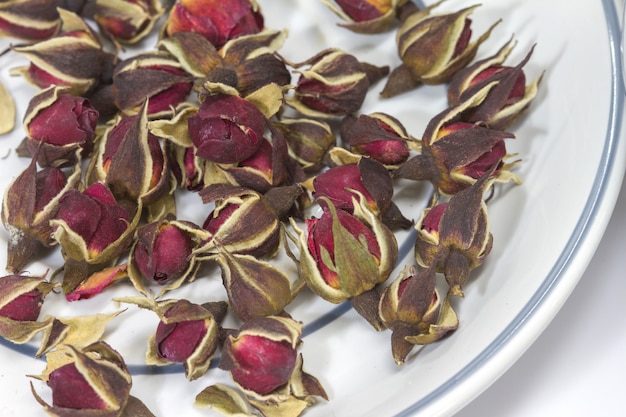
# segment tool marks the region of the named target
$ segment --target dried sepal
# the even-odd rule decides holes
[[[0,82],[0,135],[12,131],[15,125],[16,114],[15,103],[14,99],[6,88],[4,83]]]
[[[177,32],[168,37],[159,40],[158,47],[167,51],[178,60],[184,70],[195,77],[200,78],[204,77],[216,68],[223,66],[223,59],[214,45],[205,38],[196,32],[188,31],[183,32]]]
[[[305,172],[317,172],[322,168],[327,151],[336,143],[336,136],[329,124],[326,121],[307,118],[282,118],[277,121],[272,121],[273,125],[283,134],[288,146],[289,155],[302,166]]]
[[[243,396],[236,390],[224,384],[215,384],[205,388],[195,396],[194,406],[200,408],[208,408],[216,411],[223,415],[231,417],[252,417],[256,415],[250,412],[248,404]]]
[[[104,33],[116,43],[129,44],[134,44],[140,41],[149,35],[157,22],[166,10],[160,0],[142,0],[136,1],[114,0],[96,0],[93,13],[93,19]]]

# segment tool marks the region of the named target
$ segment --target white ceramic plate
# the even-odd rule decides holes
[[[479,51],[478,58],[490,55],[514,33],[519,42],[508,62],[515,65],[536,42],[535,54],[525,68],[530,80],[545,72],[540,91],[528,114],[511,127],[518,139],[508,142],[509,151],[518,153],[524,161],[514,170],[525,182],[520,186],[499,187],[488,207],[495,246],[485,265],[473,273],[464,298],[453,303],[460,317],[460,328],[447,339],[414,352],[403,367],[396,367],[390,353],[388,332],[375,332],[345,304],[335,306],[303,293],[288,311],[306,324],[303,351],[306,370],[320,379],[330,397],[304,412],[309,417],[330,416],[441,416],[455,413],[502,374],[538,336],[563,304],[591,259],[613,209],[625,168],[626,152],[621,125],[624,116],[617,7],[613,1],[583,2],[528,0],[485,0],[472,16],[475,37],[500,17],[504,19]],[[180,366],[153,368],[142,365],[146,342],[158,322],[155,314],[131,308],[112,321],[104,337],[123,354],[133,373],[133,394],[141,399],[157,417],[214,415],[192,406],[194,396],[205,387],[216,382],[231,383],[226,373],[213,368],[201,379],[187,383]],[[370,63],[398,65],[392,34],[363,37],[334,26],[338,19],[320,3],[307,0],[258,0],[264,10],[268,28],[289,28],[289,38],[280,52],[291,61],[300,61],[327,46],[340,46]],[[32,358],[37,343],[17,346],[3,340],[0,344],[0,416],[40,415],[41,409],[30,393],[28,375],[41,373],[45,361]],[[425,87],[384,102],[376,97],[383,84],[374,86],[362,112],[384,111],[396,116],[414,136],[420,136],[428,120],[446,106],[443,87]],[[93,299],[67,305],[62,298],[46,300],[43,313],[68,316],[117,311],[110,298],[129,292],[118,286]],[[18,126],[12,134],[0,138],[0,186],[3,190],[27,163],[12,152],[24,134]],[[26,62],[11,53],[0,58],[1,78],[18,100],[18,118],[35,90],[19,78],[9,77],[8,69]],[[186,288],[169,295],[199,301],[223,299],[219,279],[208,277],[192,293]],[[413,197],[403,192],[398,201],[407,216],[417,218],[428,197],[428,187],[418,187]],[[34,276],[61,266],[60,257],[55,253],[27,268]],[[201,222],[209,209],[195,206],[180,216]],[[411,236],[401,234],[405,257],[399,265],[411,262]],[[448,0],[437,9],[451,11],[472,4],[458,0]],[[47,400],[50,396],[44,383],[34,380],[34,388]],[[8,233],[0,229],[0,239],[6,243]],[[0,265],[6,263],[4,249],[0,255]]]

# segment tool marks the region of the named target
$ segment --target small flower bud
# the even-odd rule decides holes
[[[436,282],[436,273],[434,268],[418,268],[412,267],[404,269],[400,276],[390,285],[384,289],[380,300],[379,309],[380,316],[385,325],[392,330],[391,343],[394,360],[399,365],[403,363],[415,344],[425,344],[435,342],[458,327],[458,320],[447,299],[441,307],[439,294],[435,286]],[[407,339],[411,337],[411,342]]]
[[[0,278],[0,317],[8,318],[14,321],[37,321],[45,297],[55,286],[45,281],[45,277],[32,277],[21,275],[11,275]]]
[[[287,97],[287,103],[305,116],[325,118],[343,116],[358,111],[361,107],[370,86],[388,73],[388,67],[378,67],[365,63],[360,62],[356,57],[339,49],[333,48],[322,51],[306,61],[292,65],[298,68],[307,65],[308,69],[297,70],[299,76],[293,97]]]
[[[81,192],[75,189],[67,191],[59,201],[59,209],[55,217],[50,222],[54,230],[53,237],[61,246],[66,263],[63,289],[66,295],[76,288],[89,274],[85,267],[89,265],[99,265],[109,261],[123,253],[131,244],[134,230],[140,218],[141,209],[132,214],[118,203],[108,187],[102,183],[94,183]]]
[[[468,64],[474,57],[480,44],[488,38],[495,24],[475,42],[469,42],[472,34],[470,15],[479,5],[475,5],[460,10],[456,12],[431,15],[430,11],[441,3],[441,1],[429,7],[414,12],[405,19],[398,31],[397,38],[398,54],[403,63],[392,71],[382,92],[382,97],[390,97],[417,87],[420,83],[429,84],[441,84],[446,82],[459,70]]]
[[[79,96],[85,95],[98,85],[101,77],[106,55],[101,44],[92,30],[82,19],[72,12],[59,8],[58,11],[63,22],[63,28],[70,28],[48,39],[29,45],[12,47],[12,50],[32,61],[28,67],[14,69],[12,73],[21,74],[30,83],[40,88],[46,88],[52,85],[66,86],[70,89],[70,93]],[[67,59],[67,50],[72,50],[72,60]]]
[[[155,311],[161,319],[157,327],[156,332],[149,342],[149,350],[147,356],[147,364],[165,365],[173,363],[183,363],[187,380],[194,380],[204,375],[209,368],[211,360],[218,347],[220,328],[220,324],[226,312],[227,305],[223,302],[209,303],[202,305],[192,303],[186,300],[165,300],[158,303],[155,307]]]
[[[348,145],[352,151],[358,154],[370,157],[385,165],[397,165],[402,163],[408,159],[409,155],[409,147],[407,143],[409,136],[403,125],[395,117],[382,113],[373,113],[369,115],[360,115],[358,118],[353,116],[347,116],[342,120],[341,129],[341,137]]]
[[[161,220],[153,222],[141,227],[137,232],[136,240],[131,250],[129,260],[131,281],[136,282],[146,279],[161,285],[168,284],[167,290],[178,287],[183,281],[193,281],[198,265],[191,253],[198,244],[196,236],[196,231],[199,227],[190,222],[171,220]]]
[[[68,178],[61,169],[54,167],[48,167],[38,171],[34,157],[24,171],[11,183],[4,196],[1,215],[3,224],[9,233],[7,248],[7,270],[15,273],[21,271],[29,263],[40,255],[44,247],[55,245],[49,220],[55,216],[59,206],[59,199],[67,191],[73,188],[79,182],[81,173],[77,166],[72,175]]]
[[[37,160],[40,166],[65,166],[77,163],[76,150],[81,150],[80,155],[81,159],[89,156],[92,150],[95,136],[95,131],[99,116],[98,111],[93,107],[88,99],[74,96],[68,93],[66,88],[52,86],[36,94],[30,101],[24,117],[23,124],[27,134],[24,144],[29,155],[37,154]]]
[[[284,308],[294,299],[291,282],[287,275],[270,263],[249,255],[233,254],[223,251],[214,259],[219,263],[222,273],[222,279],[228,295],[230,306],[241,320],[246,321],[258,317],[263,317],[284,314]]]
[[[471,270],[481,265],[491,249],[493,237],[489,230],[489,224],[486,204],[483,199],[483,195],[490,182],[488,172],[470,187],[463,190],[452,196],[449,201],[433,205],[425,210],[415,227],[418,232],[415,247],[415,254],[418,265],[429,268],[432,264],[438,272],[443,272],[450,287],[452,294],[462,296],[464,286]]]
[[[146,37],[152,30],[156,22],[162,15],[165,11],[159,0],[96,0],[94,8],[93,20],[97,23],[104,33],[117,42],[128,44],[134,44]]]
[[[479,61],[462,69],[451,79],[448,89],[448,100],[451,106],[457,105],[470,97],[486,85],[495,81],[497,84],[491,88],[480,104],[463,113],[462,117],[465,122],[481,122],[493,129],[502,130],[510,126],[530,104],[536,95],[541,76],[527,86],[523,67],[530,58],[534,48],[530,50],[526,56],[517,66],[513,67],[502,65],[515,45],[512,40],[506,44],[493,56]]]
[[[477,105],[494,84],[489,84],[471,97],[457,106],[445,110],[433,118],[426,127],[422,140],[422,153],[408,160],[392,173],[394,178],[405,178],[415,180],[429,180],[441,194],[452,195],[468,187],[474,183],[489,170],[497,182],[521,181],[509,169],[517,162],[505,163],[507,155],[504,139],[515,137],[512,133],[495,130],[482,125],[458,121],[460,115]],[[495,165],[495,170],[490,170]]]
[[[0,3],[0,37],[9,37],[35,41],[49,38],[57,34],[61,26],[61,21],[57,9],[56,1],[25,0],[23,1],[7,1]]]
[[[46,382],[52,392],[52,404],[47,404],[33,389],[33,394],[38,402],[44,407],[48,414],[58,416],[67,416],[79,414],[119,416],[134,412],[132,407],[141,407],[144,412],[151,414],[139,400],[130,396],[132,381],[131,376],[123,359],[118,352],[113,349],[105,342],[100,341],[80,349],[68,345],[62,353],[68,358],[61,358],[55,363],[49,363],[45,374],[35,377]]]
[[[101,181],[105,182],[119,201],[132,207],[139,201],[149,205],[160,198],[169,191],[169,160],[167,156],[167,150],[163,149],[159,139],[149,131],[145,104],[140,114],[129,116],[119,116],[112,121],[100,140],[96,155],[92,158],[88,174],[90,183]]]
[[[324,212],[320,218],[313,218],[306,221],[308,234],[301,230],[292,218],[291,223],[298,236],[298,246],[300,253],[298,268],[300,277],[305,280],[311,290],[329,302],[338,303],[350,298],[353,305],[375,328],[380,329],[376,314],[371,315],[356,307],[361,304],[353,301],[361,296],[368,297],[375,286],[387,280],[397,261],[398,251],[396,239],[392,232],[367,208],[364,198],[361,194],[359,204],[355,208],[355,215],[336,209],[330,200],[326,201]]]
[[[209,214],[204,222],[203,227],[208,233],[207,240],[195,251],[200,255],[209,255],[223,252],[251,255],[256,257],[271,256],[275,254],[278,249],[280,241],[280,222],[275,209],[261,194],[249,189],[221,184],[221,185],[208,186],[199,192],[204,203],[215,202],[215,209]]]
[[[273,121],[274,126],[283,134],[288,146],[289,155],[301,165],[306,172],[316,172],[320,170],[323,165],[323,161],[327,152],[336,142],[336,137],[329,124],[323,121],[305,118],[293,119],[285,119],[278,121]]]
[[[238,163],[252,156],[262,145],[266,126],[266,118],[255,105],[242,98],[226,94],[208,95],[196,113],[188,118],[188,124],[189,134],[193,143],[197,149],[196,154],[207,160],[219,163]]]
[[[199,33],[219,49],[229,40],[244,35],[258,33],[263,29],[264,19],[260,9],[255,0],[179,0],[171,10],[166,25],[166,32],[169,37],[174,33],[191,31]]]
[[[391,25],[395,20],[398,7],[402,6],[408,0],[335,0],[331,2],[330,0],[322,0],[329,8],[345,21],[338,25],[344,27],[357,33],[380,33],[388,30]]]
[[[152,116],[170,112],[175,107],[186,100],[193,86],[193,77],[186,73],[175,59],[167,53],[154,51],[137,55],[120,62],[115,68],[113,75],[113,93],[116,105],[125,114],[134,114],[139,112],[144,102],[148,97],[148,107],[147,112]]]

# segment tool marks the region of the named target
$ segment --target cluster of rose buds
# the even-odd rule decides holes
[[[527,85],[524,70],[533,50],[515,67],[503,64],[515,45],[512,39],[491,57],[471,63],[495,24],[473,42],[470,16],[478,5],[439,15],[432,12],[440,3],[421,9],[409,0],[324,1],[343,21],[339,25],[362,35],[396,30],[400,66],[392,70],[362,61],[339,45],[322,50],[299,63],[279,54],[289,31],[266,28],[262,7],[254,0],[98,0],[82,2],[23,0],[0,4],[0,34],[29,41],[9,48],[31,62],[12,71],[37,88],[23,118],[24,136],[17,153],[31,161],[5,192],[1,219],[9,234],[7,269],[12,275],[0,279],[0,336],[21,344],[40,331],[45,336],[39,354],[52,351],[48,369],[39,377],[52,389],[52,405],[36,398],[51,415],[152,415],[130,392],[131,377],[121,355],[100,339],[104,331],[80,338],[74,333],[101,319],[101,328],[112,316],[71,320],[49,317],[37,322],[45,297],[59,285],[66,301],[76,301],[104,294],[112,284],[129,284],[139,295],[114,300],[154,312],[160,320],[147,344],[146,364],[161,366],[182,362],[188,381],[203,377],[220,351],[219,368],[228,372],[239,391],[220,384],[211,385],[196,396],[196,405],[250,416],[249,406],[266,417],[298,416],[318,398],[329,399],[319,380],[304,371],[299,350],[303,325],[288,306],[304,290],[332,303],[348,302],[375,330],[390,329],[393,360],[404,364],[413,346],[433,343],[454,331],[460,323],[451,304],[461,295],[472,271],[484,262],[492,247],[486,196],[499,183],[521,181],[511,170],[518,162],[507,152],[505,140],[515,138],[508,130],[536,96],[540,78]],[[419,84],[447,84],[448,107],[434,116],[418,139],[393,114],[360,112],[367,95],[378,86],[384,99],[416,88]],[[161,298],[182,286],[203,285],[202,265],[210,264],[220,271],[227,302]],[[403,213],[393,198],[399,179],[431,183],[434,196],[422,213]],[[58,247],[64,262],[60,283],[19,275],[51,247]],[[393,278],[398,261],[397,230],[417,229],[413,263]],[[205,220],[199,225],[179,215],[180,193],[192,193]],[[156,48],[120,59],[122,46],[137,43],[159,28]],[[444,298],[436,289],[438,274],[443,275],[449,289]],[[235,329],[222,327],[228,311],[240,326]],[[277,266],[280,254],[289,262],[290,271]]]

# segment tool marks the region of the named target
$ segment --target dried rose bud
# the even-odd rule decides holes
[[[152,222],[141,227],[137,232],[136,240],[131,250],[129,260],[130,267],[129,272],[132,283],[139,282],[143,279],[162,285],[168,284],[168,290],[178,287],[183,281],[192,281],[197,271],[198,264],[192,255],[192,251],[197,247],[198,243],[196,232],[199,227],[189,221],[161,220]]]
[[[151,31],[158,19],[162,16],[165,11],[160,0],[96,0],[94,7],[93,18],[103,32],[116,41],[128,44],[134,44],[146,37]]]
[[[289,155],[301,165],[306,172],[317,172],[322,168],[324,159],[327,152],[336,142],[336,137],[329,124],[323,121],[319,120],[305,118],[291,119],[284,118],[279,121],[272,121],[273,125],[283,134],[288,146]]]
[[[266,118],[255,105],[242,98],[226,94],[208,95],[198,108],[198,112],[188,118],[188,124],[189,134],[193,143],[197,149],[196,155],[210,161],[227,164],[240,162],[250,157],[259,149],[263,142],[266,126]]]
[[[330,0],[322,0],[329,8],[346,22],[338,24],[357,33],[380,33],[388,30],[391,25],[395,20],[398,7],[404,5],[409,0],[335,0],[331,2]]]
[[[9,275],[0,278],[0,337],[17,344],[27,343],[37,333],[45,330],[51,326],[53,318],[49,316],[41,322],[37,321],[44,299],[57,285],[47,282],[44,277],[33,277],[22,275]]]
[[[245,97],[264,86],[273,83],[283,87],[291,82],[291,75],[284,61],[274,53],[283,45],[287,35],[287,31],[266,30],[256,34],[252,34],[238,37],[227,42],[219,52],[223,57],[225,67],[230,67],[236,77],[237,82],[234,86],[241,95]],[[211,72],[206,79],[212,81]]]
[[[361,194],[359,204],[355,209],[355,215],[336,209],[331,200],[326,200],[322,217],[307,219],[307,233],[303,232],[292,219],[291,223],[298,236],[298,246],[300,253],[298,268],[300,277],[305,280],[311,290],[329,302],[338,303],[350,299],[357,312],[362,315],[377,329],[382,328],[377,318],[377,312],[362,310],[360,300],[368,299],[376,285],[387,280],[396,263],[398,254],[397,242],[393,234],[366,206],[365,199]]]
[[[467,110],[478,104],[494,84],[490,84],[459,105],[445,110],[433,118],[426,127],[422,140],[422,153],[408,160],[392,173],[395,178],[405,178],[415,180],[429,180],[441,194],[452,195],[468,187],[474,183],[495,165],[496,169],[490,171],[497,182],[521,181],[509,169],[517,162],[505,163],[507,155],[504,139],[515,137],[512,133],[495,130],[481,125],[457,121],[458,117]]]
[[[113,93],[116,105],[124,114],[134,114],[138,112],[148,97],[148,115],[158,115],[165,112],[171,112],[173,108],[186,100],[193,86],[193,77],[186,73],[175,59],[167,53],[155,51],[137,55],[120,62],[115,68],[113,75]]]
[[[66,265],[63,285],[63,289],[66,294],[70,292],[88,276],[88,271],[84,270],[81,266],[102,264],[111,260],[127,250],[132,241],[133,233],[141,214],[139,209],[136,213],[130,213],[118,203],[109,188],[104,183],[94,183],[81,192],[75,189],[67,191],[59,201],[59,209],[54,219],[49,222],[54,229],[53,237],[61,246]]]
[[[11,0],[0,3],[0,37],[8,37],[29,40],[41,40],[49,38],[57,34],[61,26],[61,22],[57,8],[57,1],[25,0]]]
[[[358,118],[353,116],[347,116],[342,120],[341,129],[341,137],[348,145],[353,152],[373,158],[385,165],[397,165],[407,160],[409,156],[409,147],[407,143],[409,136],[403,125],[394,117],[384,113],[377,112],[367,115],[360,115]]]
[[[59,85],[68,87],[71,93],[78,96],[84,95],[96,87],[100,80],[106,55],[96,35],[85,22],[73,12],[58,8],[63,24],[62,32],[46,40],[23,46],[13,46],[11,49],[30,60],[30,66],[12,69],[13,73],[22,75],[28,82],[40,88],[46,88],[52,85]],[[67,54],[71,49],[72,59],[67,59]]]
[[[49,220],[53,218],[58,210],[60,197],[67,191],[71,189],[79,182],[81,173],[77,166],[72,175],[68,178],[64,172],[55,167],[48,167],[38,171],[34,157],[27,167],[10,185],[6,191],[4,196],[1,215],[3,224],[9,233],[9,237],[7,245],[7,259],[6,270],[13,272],[21,271],[29,263],[41,255],[44,248],[56,244],[52,236],[52,228],[49,224]]]
[[[292,160],[289,156],[286,142],[282,134],[271,123],[267,123],[267,134],[262,140],[260,146],[253,155],[235,165],[220,167],[224,172],[229,182],[233,184],[249,188],[262,193],[267,192],[270,188],[294,182],[290,180],[290,167],[295,168],[296,162]]]
[[[378,67],[359,61],[355,56],[336,48],[331,48],[320,52],[304,62],[292,65],[297,68],[307,65],[309,69],[296,69],[299,74],[293,97],[287,97],[287,103],[305,116],[314,117],[334,117],[343,116],[358,111],[361,107],[370,86],[388,73],[388,67]]]
[[[131,376],[121,355],[105,342],[100,341],[80,349],[69,345],[64,349],[63,353],[66,358],[58,358],[56,363],[49,362],[45,373],[34,377],[45,381],[52,391],[52,404],[47,404],[33,389],[33,394],[48,414],[56,416],[85,415],[119,416],[128,415],[152,415],[141,401],[131,396],[130,392],[132,384]]]
[[[359,204],[356,192],[363,196],[370,210],[382,219],[384,224],[391,228],[410,228],[411,222],[402,215],[392,199],[393,195],[393,184],[390,174],[382,164],[370,158],[361,158],[358,162],[333,167],[317,175],[313,181],[313,195],[323,207],[325,200],[320,200],[320,196],[328,199],[339,209],[353,212],[355,204]]]
[[[470,122],[482,122],[494,129],[502,130],[510,126],[529,105],[536,95],[541,76],[527,86],[523,68],[530,58],[534,48],[530,50],[526,56],[517,66],[513,67],[502,65],[515,45],[512,40],[506,44],[493,56],[479,61],[462,69],[452,78],[448,87],[448,100],[451,106],[457,105],[470,97],[486,85],[495,81],[497,84],[491,88],[486,96],[480,104],[463,113],[463,120]]]
[[[249,189],[222,184],[204,187],[199,193],[204,203],[215,202],[215,208],[207,217],[203,224],[203,228],[208,231],[206,241],[196,252],[202,255],[209,255],[219,253],[223,251],[230,253],[246,254],[258,257],[274,255],[278,249],[280,241],[280,222],[276,211],[270,202],[259,193]]]
[[[429,14],[433,8],[439,5],[441,0],[433,5],[414,12],[405,19],[398,31],[397,40],[398,53],[402,63],[392,71],[381,94],[384,97],[390,97],[417,87],[420,83],[429,84],[441,84],[446,82],[458,71],[469,63],[474,57],[480,44],[484,42],[497,22],[486,32],[475,41],[470,43],[472,33],[470,15],[479,5],[474,5],[455,12],[433,15]]]
[[[35,321],[38,319],[45,296],[54,288],[54,284],[49,283],[45,281],[45,277],[33,277],[21,275],[11,275],[0,278],[0,317],[7,318],[16,321]]]
[[[468,278],[470,271],[481,265],[491,249],[493,237],[489,230],[489,224],[486,204],[483,199],[483,194],[491,182],[489,171],[473,185],[453,195],[448,202],[435,204],[424,210],[422,217],[417,223],[415,227],[418,232],[415,247],[415,255],[418,264],[425,267],[435,265],[437,272],[443,272],[451,289],[451,293],[458,296],[463,296],[463,288]]]
[[[169,191],[170,186],[169,163],[166,146],[162,146],[160,140],[148,130],[148,123],[145,104],[140,114],[131,116],[120,116],[114,119],[101,138],[96,155],[91,160],[88,176],[90,182],[104,181],[110,188],[117,199],[131,206],[136,204],[139,200],[148,205],[156,201]]]
[[[223,251],[215,257],[221,268],[223,284],[227,292],[230,306],[238,317],[243,321],[247,321],[253,318],[284,314],[284,308],[292,301],[300,287],[292,289],[291,281],[285,273],[268,262],[261,260],[249,255],[233,254]]]
[[[77,149],[81,150],[80,155],[81,159],[89,156],[93,148],[96,127],[99,117],[98,111],[93,107],[88,99],[69,94],[66,88],[52,86],[36,94],[30,101],[23,120],[23,125],[27,133],[23,145],[29,156],[37,154],[37,160],[40,166],[64,166],[76,163]]]
[[[226,1],[206,0],[179,0],[171,10],[166,25],[166,32],[169,37],[174,33],[191,31],[199,33],[208,40],[219,50],[228,40],[244,35],[258,33],[263,29],[264,19],[260,9],[255,0],[230,0]]]
[[[447,298],[442,306],[439,294],[435,286],[436,282],[436,273],[434,268],[427,269],[411,267],[403,270],[400,276],[390,285],[383,290],[379,306],[379,313],[382,321],[392,332],[391,340],[392,352],[395,362],[399,365],[403,363],[415,344],[426,344],[435,342],[458,327],[458,319]]]
[[[186,300],[165,300],[157,303],[154,309],[161,319],[154,334],[150,339],[147,357],[147,363],[161,366],[173,363],[183,363],[187,380],[194,380],[204,375],[209,368],[211,360],[219,345],[220,324],[225,315],[227,307],[225,302],[208,303],[201,305],[192,303]]]

